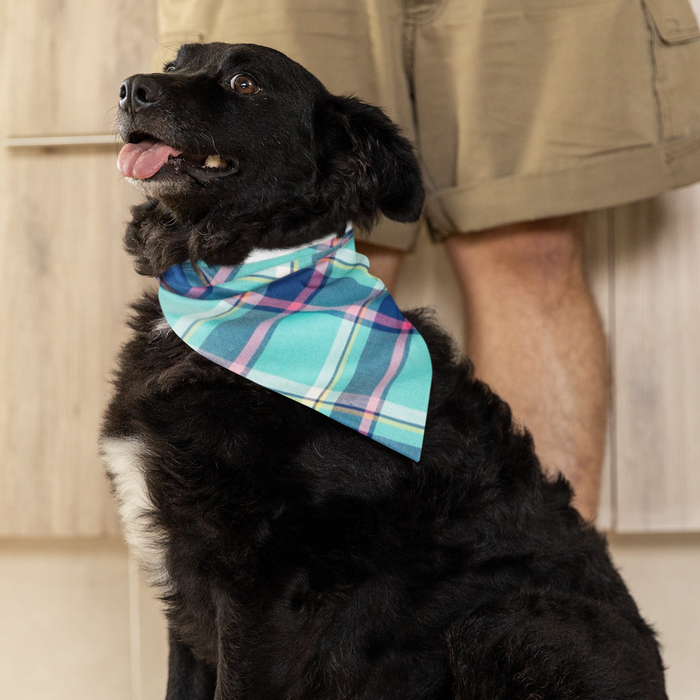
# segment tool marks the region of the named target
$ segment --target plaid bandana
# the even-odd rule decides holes
[[[433,368],[426,344],[414,327],[404,318],[382,282],[368,273],[368,259],[356,253],[351,226],[342,237],[333,236],[299,249],[275,251],[255,251],[241,266],[211,266],[203,263],[175,265],[160,277],[159,299],[166,320],[177,335],[194,350],[223,367],[305,405],[417,461],[420,457]]]

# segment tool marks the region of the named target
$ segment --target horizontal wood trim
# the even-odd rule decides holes
[[[75,134],[71,135],[50,135],[42,136],[38,135],[30,136],[14,136],[8,137],[3,141],[6,148],[56,147],[66,147],[86,145],[101,145],[112,146],[124,144],[122,140],[113,134]]]

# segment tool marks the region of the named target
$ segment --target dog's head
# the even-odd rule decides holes
[[[163,73],[131,76],[121,86],[117,126],[126,144],[119,156],[119,170],[150,198],[146,205],[136,208],[127,236],[127,246],[138,258],[139,272],[155,275],[174,263],[200,258],[215,264],[237,264],[252,247],[274,248],[294,246],[342,229],[348,219],[364,229],[371,226],[379,212],[396,221],[414,221],[420,216],[424,195],[420,172],[412,147],[382,111],[355,98],[332,96],[314,76],[278,51],[257,45],[185,44]]]

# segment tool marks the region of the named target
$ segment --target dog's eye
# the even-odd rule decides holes
[[[243,94],[250,95],[258,93],[260,89],[256,82],[249,76],[244,74],[240,74],[233,77],[231,81],[231,87],[237,92]]]
[[[164,69],[163,67],[164,72],[171,72],[176,70],[176,66],[175,62],[171,62],[166,64],[165,63]]]

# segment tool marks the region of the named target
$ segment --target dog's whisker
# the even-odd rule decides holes
[[[217,155],[221,155],[217,146],[216,145],[213,135],[204,133],[206,134],[204,134],[207,139],[211,141],[213,150],[212,149],[212,153]]]
[[[311,163],[314,169],[317,173],[318,174],[322,176],[322,172],[319,167],[317,162],[307,153],[305,151],[304,155],[307,160]]]
[[[204,131],[200,131],[192,135],[195,141],[198,145],[196,150],[203,155],[222,155],[217,147],[213,135]],[[209,148],[209,144],[211,144],[211,148]]]

